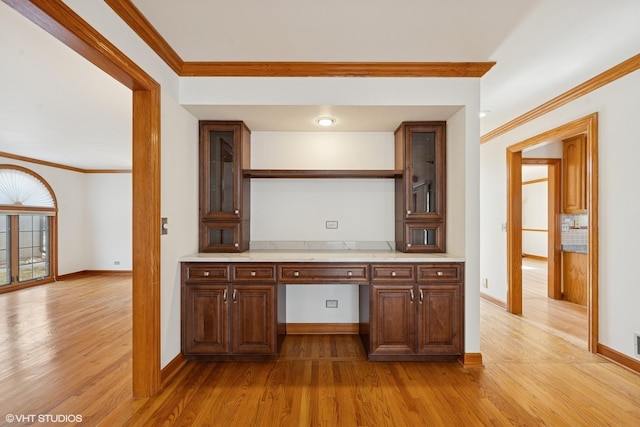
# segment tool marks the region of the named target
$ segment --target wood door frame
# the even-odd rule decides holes
[[[561,140],[585,132],[587,141],[586,164],[586,172],[588,224],[588,254],[587,291],[588,331],[588,349],[593,353],[597,352],[598,336],[598,176],[598,114],[594,113],[507,147],[507,278],[508,282],[507,301],[507,311],[514,314],[522,314],[522,166],[523,162],[522,150],[545,142]]]
[[[553,299],[562,299],[561,286],[561,242],[560,238],[561,226],[559,219],[561,212],[561,186],[562,180],[561,159],[545,158],[522,158],[522,165],[546,165],[548,168],[548,177],[547,181],[548,195],[548,217],[547,226],[548,236],[547,241],[548,245],[547,256],[547,297]]]
[[[133,203],[132,222],[133,229],[132,242],[133,249],[132,308],[132,388],[134,397],[148,397],[158,393],[161,385],[160,348],[160,230],[160,106],[160,85],[141,68],[64,3],[50,0],[1,0],[5,3],[46,31],[131,90],[133,95],[132,110],[133,133],[132,138],[132,171]]]

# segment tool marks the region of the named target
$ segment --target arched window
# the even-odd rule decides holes
[[[57,210],[55,198],[50,186],[38,175],[28,169],[13,165],[0,165],[0,292],[45,282],[52,281],[53,277],[52,265],[55,230],[55,221]]]

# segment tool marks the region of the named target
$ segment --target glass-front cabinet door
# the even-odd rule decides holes
[[[406,252],[442,252],[439,250],[443,243],[442,224],[434,223],[407,223],[405,227],[407,235]]]
[[[446,122],[403,122],[395,132],[396,169],[403,169],[403,177],[396,181],[396,200],[395,204],[396,226],[396,249],[405,252],[445,252],[446,192]]]
[[[429,219],[442,217],[444,213],[444,169],[445,165],[444,128],[440,125],[415,125],[408,127],[405,134],[406,158],[405,172],[406,176],[405,186],[406,198],[406,219]]]
[[[211,252],[241,251],[248,249],[250,180],[243,175],[243,169],[249,169],[250,147],[250,132],[243,122],[233,121],[200,121],[200,130],[200,251]]]
[[[238,125],[230,124],[210,124],[201,124],[201,173],[201,178],[203,186],[201,193],[201,213],[203,218],[220,219],[240,219],[239,186],[241,178],[241,166],[237,160],[240,152]]]

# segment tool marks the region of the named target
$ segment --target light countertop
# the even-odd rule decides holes
[[[443,253],[406,253],[394,251],[327,250],[318,251],[308,250],[250,250],[242,253],[197,253],[181,257],[178,261],[185,262],[305,262],[362,262],[366,263],[377,262],[399,263],[404,262],[410,263],[433,262],[464,262],[464,257]]]

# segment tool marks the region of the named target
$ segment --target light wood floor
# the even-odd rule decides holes
[[[532,321],[535,325],[574,343],[584,349],[588,348],[587,342],[588,338],[588,320],[586,307],[566,301],[551,299],[547,297],[547,265],[546,261],[524,257],[523,262],[523,310],[522,317],[527,321]]]
[[[0,425],[19,425],[5,423],[5,414],[81,414],[84,425],[125,426],[413,426],[542,426],[640,426],[640,376],[591,353],[519,316],[513,316],[486,302],[481,302],[481,344],[484,366],[466,369],[456,363],[374,363],[365,361],[362,347],[356,336],[287,336],[280,361],[260,363],[189,363],[159,395],[149,399],[132,399],[130,384],[131,356],[131,282],[127,279],[104,276],[32,288],[0,296],[0,361]]]

